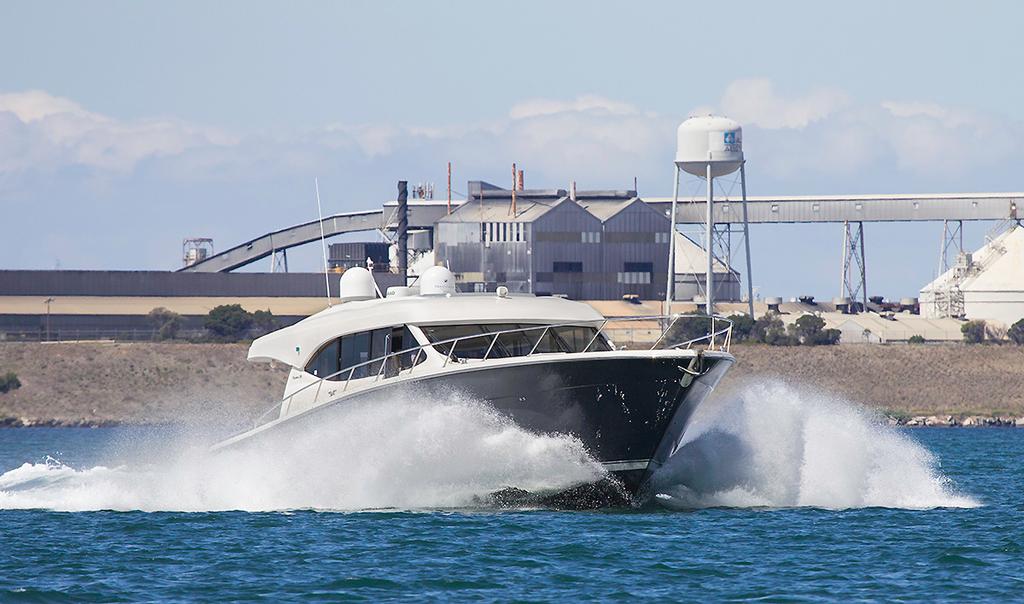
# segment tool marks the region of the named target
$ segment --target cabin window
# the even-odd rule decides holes
[[[381,364],[386,356],[393,352],[412,350],[406,354],[398,355],[387,359],[387,366],[384,370],[386,376],[395,376],[401,370],[411,368],[414,360],[421,362],[426,358],[421,354],[416,360],[416,349],[420,345],[406,326],[385,328],[343,336],[325,345],[307,366],[305,371],[319,377],[328,377],[333,381],[345,381],[349,376],[347,369],[357,367],[352,372],[352,380],[376,375],[381,372]]]
[[[342,369],[350,368],[370,360],[371,346],[371,332],[362,332],[354,334],[348,335],[341,338],[341,351],[340,364]],[[356,379],[369,376],[369,367],[364,365],[356,368],[352,373],[352,378]]]
[[[445,355],[452,354],[456,357],[481,359],[487,354],[488,358],[498,358],[524,356],[532,351],[539,353],[598,351],[611,350],[603,334],[596,337],[597,329],[587,326],[564,326],[545,329],[545,325],[527,324],[464,324],[429,326],[420,327],[431,342],[436,344],[435,349]],[[507,330],[495,339],[491,334]],[[463,338],[456,342],[445,342],[455,338]]]
[[[308,365],[306,371],[315,376],[323,378],[334,375],[339,369],[338,363],[339,357],[339,340],[334,340],[322,348],[321,350]]]

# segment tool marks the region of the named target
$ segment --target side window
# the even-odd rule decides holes
[[[371,363],[368,367],[368,371],[370,375],[376,375],[380,372],[381,368],[382,358],[390,353],[390,344],[392,328],[377,329],[371,332],[370,353],[369,358],[381,360]]]
[[[567,326],[554,329],[563,344],[563,348],[571,352],[596,351],[606,351],[610,350],[606,340],[602,334],[594,338],[597,333],[596,329],[592,327],[576,326]]]
[[[320,351],[310,362],[305,370],[315,376],[323,378],[335,374],[339,369],[339,340],[334,340],[323,347]],[[337,375],[335,377],[331,379],[337,379]]]
[[[350,368],[370,360],[370,354],[371,332],[362,332],[341,337],[341,345],[340,364],[342,369]],[[358,379],[369,375],[369,367],[365,365],[357,368],[352,372],[352,379]],[[343,373],[342,377],[347,379],[348,375]]]

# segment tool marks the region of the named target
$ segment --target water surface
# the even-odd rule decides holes
[[[946,601],[1018,599],[1024,587],[1024,429],[925,429],[897,432],[860,411],[790,393],[751,408],[722,407],[677,461],[657,503],[640,510],[565,511],[538,509],[504,510],[466,503],[471,492],[508,479],[543,487],[545,481],[576,480],[594,470],[568,437],[528,435],[473,407],[417,416],[418,429],[373,435],[394,454],[340,459],[345,450],[323,451],[324,458],[300,457],[312,479],[297,475],[291,462],[263,477],[241,465],[235,475],[191,453],[171,453],[180,436],[140,429],[6,429],[0,433],[0,601],[93,601],[450,598],[490,600],[623,599],[627,598],[813,600],[845,599]],[[374,432],[372,418],[363,417],[359,433]],[[694,475],[699,467],[714,469],[716,477]],[[769,411],[776,421],[760,422]]]

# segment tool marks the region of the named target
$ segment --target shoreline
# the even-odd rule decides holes
[[[969,416],[961,418],[949,416],[919,416],[903,418],[892,416],[883,416],[884,423],[890,426],[904,428],[940,428],[1003,429],[1024,428],[1024,417],[988,416]],[[190,425],[183,422],[139,422],[123,420],[64,420],[52,418],[44,419],[9,417],[0,417],[0,430],[34,428],[71,429],[130,428],[169,428]]]
[[[84,427],[192,425],[244,425],[277,403],[287,377],[287,369],[279,364],[246,362],[246,343],[229,344],[168,342],[108,343],[0,343],[0,372],[14,371],[22,387],[0,394],[0,427]],[[890,425],[913,427],[1024,427],[1024,347],[951,344],[922,346],[861,344],[785,347],[743,344],[731,347],[737,362],[715,392],[721,398],[759,397],[761,389],[783,384],[782,395],[806,396],[817,400],[856,404],[875,413]]]

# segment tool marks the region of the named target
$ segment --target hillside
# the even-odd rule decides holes
[[[246,345],[238,344],[137,343],[0,343],[0,372],[15,371],[23,386],[0,396],[0,424],[43,423],[76,424],[189,422],[210,421],[242,423],[275,403],[282,390],[286,373],[283,368],[245,362]],[[832,347],[776,347],[740,345],[732,349],[739,362],[718,391],[723,397],[737,394],[745,385],[775,378],[800,387],[817,389],[897,415],[941,415],[1024,416],[1024,347],[944,345],[848,345]]]

